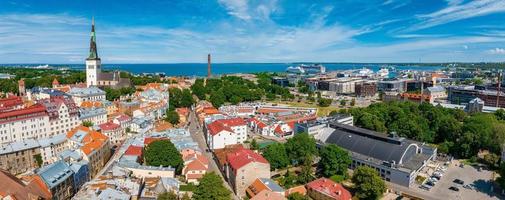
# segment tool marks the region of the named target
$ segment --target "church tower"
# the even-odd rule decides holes
[[[101,61],[99,57],[98,56],[96,42],[96,37],[94,23],[94,17],[92,20],[91,36],[89,54],[87,59],[86,60],[86,77],[87,87],[93,86],[94,85],[98,85],[99,76],[101,72]]]

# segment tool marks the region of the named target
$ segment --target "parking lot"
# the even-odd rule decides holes
[[[466,199],[470,200],[479,199],[501,199],[496,193],[492,192],[493,182],[492,183],[493,172],[488,170],[483,169],[479,170],[478,167],[469,166],[469,165],[460,166],[458,162],[456,160],[445,169],[440,178],[430,189],[424,188],[420,187],[422,186],[410,188],[417,192],[421,192],[436,199]],[[463,184],[458,184],[453,181],[458,179],[464,182]],[[455,187],[458,191],[451,190],[450,187]]]

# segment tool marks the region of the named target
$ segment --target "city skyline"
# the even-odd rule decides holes
[[[469,1],[462,0],[442,1],[344,1],[340,2],[322,1],[315,3],[309,2],[225,0],[194,2],[190,1],[179,2],[165,1],[124,1],[120,4],[109,1],[74,1],[70,3],[61,1],[44,2],[11,0],[0,2],[0,62],[5,63],[83,63],[88,51],[91,17],[95,17],[99,53],[104,63],[204,63],[209,52],[216,63],[239,62],[431,62],[490,62],[505,61],[505,30],[500,23],[505,20],[505,1],[495,0]]]

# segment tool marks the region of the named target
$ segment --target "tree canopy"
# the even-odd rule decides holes
[[[307,157],[317,155],[318,151],[317,152],[316,142],[314,138],[306,133],[301,133],[297,134],[293,137],[288,139],[288,140],[285,144],[285,148],[290,159],[290,160],[296,164],[300,164],[303,163],[306,158]]]
[[[231,199],[230,195],[231,193],[227,188],[223,186],[223,182],[221,178],[213,172],[204,175],[200,181],[199,184],[193,194],[192,198],[195,200],[206,200],[210,199],[217,200],[227,200]]]
[[[275,143],[266,147],[262,154],[264,158],[268,160],[270,164],[271,169],[281,169],[287,167],[289,164],[289,158],[287,154],[286,150],[283,144],[281,143]]]
[[[176,173],[179,174],[183,166],[183,161],[181,155],[172,142],[168,140],[158,140],[152,142],[144,148],[144,159],[147,165],[152,166],[161,166],[166,167],[170,166],[176,169]]]
[[[359,199],[368,199],[373,200],[380,199],[386,190],[386,186],[384,180],[380,177],[375,169],[365,166],[360,166],[355,169],[352,177],[352,181],[355,185],[356,195]]]
[[[172,191],[171,192],[167,192],[161,193],[158,195],[157,200],[178,200],[178,198],[176,194]]]
[[[440,106],[434,106],[428,103],[419,104],[411,102],[390,102],[373,104],[366,108],[354,108],[344,111],[351,113],[354,117],[356,127],[357,126],[385,133],[395,133],[400,136],[424,142],[438,144],[441,148],[441,152],[447,152],[459,157],[466,158],[473,156],[481,149],[486,149],[496,154],[500,154],[501,146],[505,141],[505,121],[501,121],[502,111],[497,112],[496,114],[478,113],[470,115],[465,114],[462,110],[456,109],[447,109]]]
[[[165,121],[166,121],[174,125],[175,125],[179,124],[179,114],[174,110],[167,110],[166,113]]]
[[[319,164],[322,170],[322,174],[326,177],[330,177],[336,175],[343,176],[345,177],[347,173],[347,169],[349,165],[350,165],[352,161],[349,153],[345,150],[333,144],[330,144],[323,147],[320,151],[320,159]]]

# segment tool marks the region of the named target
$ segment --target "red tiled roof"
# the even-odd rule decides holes
[[[274,132],[277,133],[281,134],[284,133],[281,128],[282,125],[280,124],[278,124],[275,129]]]
[[[127,121],[131,119],[128,115],[123,114],[119,116],[116,118],[118,121]]]
[[[109,121],[109,122],[104,123],[99,125],[99,126],[102,131],[110,131],[116,129],[120,127],[120,125],[114,123]]]
[[[208,168],[208,164],[206,163],[202,163],[200,160],[196,159],[195,159],[185,166],[184,169],[183,174],[185,174],[189,172],[189,171],[206,171]],[[204,174],[206,172],[202,173]]]
[[[186,177],[187,175],[187,179],[201,179],[202,178],[204,174],[187,174]]]
[[[339,200],[349,200],[353,197],[352,196],[349,191],[345,189],[342,185],[335,182],[329,179],[325,178],[321,178],[308,183],[306,186],[308,190],[312,189],[313,190],[326,195],[334,199]]]
[[[126,151],[125,150],[125,155],[130,155],[141,156],[143,151],[143,148],[138,146],[130,145]]]
[[[224,130],[228,131],[233,133],[233,130],[230,128],[236,126],[240,126],[247,125],[247,123],[241,118],[232,118],[230,119],[220,119],[213,122],[208,125],[207,128],[208,129],[210,134],[213,135],[215,135],[219,133]]]
[[[1,99],[0,100],[0,111],[2,110],[11,108],[16,106],[24,104],[23,103],[21,97],[17,96],[9,96],[9,97]]]
[[[0,113],[0,119],[5,118],[13,117],[17,116],[28,115],[38,113],[45,113],[46,109],[43,105],[39,104],[36,104],[30,107],[12,111],[4,112]]]
[[[228,153],[227,156],[227,162],[231,168],[236,169],[233,171],[235,171],[248,164],[252,162],[258,162],[262,163],[269,164],[269,163],[264,157],[257,153],[249,149],[246,149],[242,148],[232,153]]]
[[[251,121],[255,123],[256,123],[257,127],[261,128],[265,128],[267,125],[261,121],[255,118],[251,118]]]

